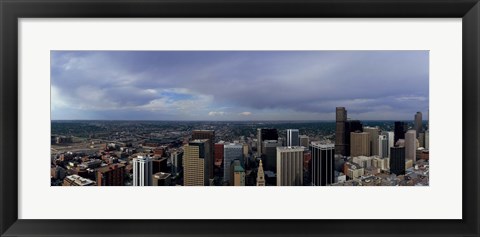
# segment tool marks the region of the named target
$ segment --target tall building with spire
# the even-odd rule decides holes
[[[256,182],[256,186],[265,186],[265,176],[263,168],[262,160],[261,159],[259,165],[258,169]]]
[[[345,128],[345,123],[347,120],[347,112],[345,108],[346,107],[336,107],[336,122],[335,143],[335,150],[336,154],[339,154],[345,156],[347,155],[347,151]]]

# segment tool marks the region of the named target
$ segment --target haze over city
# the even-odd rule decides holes
[[[192,120],[218,121],[293,120],[335,120],[335,107],[340,105],[349,108],[349,118],[363,120],[411,120],[413,111],[425,111],[424,120],[428,117],[429,90],[428,51],[51,51],[51,120],[171,120],[175,121]]]

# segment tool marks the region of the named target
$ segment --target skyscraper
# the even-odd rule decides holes
[[[277,152],[276,148],[282,146],[281,142],[280,142],[276,140],[265,140],[263,143],[263,148],[262,146],[263,151],[262,158],[265,163],[264,164],[264,169],[270,171],[276,172],[277,156]]]
[[[230,168],[231,164],[235,159],[239,160],[242,165],[244,164],[243,159],[243,148],[242,144],[234,143],[227,143],[225,144],[224,145],[224,166],[223,164],[224,172],[224,181],[226,182],[230,182],[231,169]]]
[[[258,171],[257,173],[256,186],[265,186],[265,176],[263,168],[262,160],[260,160],[259,163]]]
[[[388,131],[383,131],[382,134],[386,136],[388,141],[388,147],[387,152],[389,158],[390,156],[390,147],[393,147],[395,143],[394,142],[394,132]]]
[[[287,144],[285,145],[290,146],[299,146],[299,130],[297,129],[287,129]]]
[[[312,182],[314,186],[325,186],[334,183],[335,174],[334,170],[335,166],[335,161],[334,157],[335,151],[334,152],[335,146],[332,144],[323,144],[312,142],[310,146],[311,156],[311,162],[312,166],[311,170],[312,174]]]
[[[416,161],[416,148],[417,150],[416,143],[416,131],[414,130],[410,130],[405,133],[405,159],[408,160]]]
[[[363,124],[358,120],[349,120],[345,122],[345,135],[346,143],[345,141],[346,147],[346,156],[350,156],[351,147],[350,149],[351,143],[351,132],[363,132]]]
[[[347,155],[346,135],[345,132],[345,123],[347,120],[347,112],[345,108],[346,107],[336,107],[336,122],[335,143],[335,150],[336,154],[339,154],[345,156]]]
[[[190,143],[184,146],[184,155],[183,159],[184,165],[184,186],[209,186],[209,178],[208,173],[209,165],[207,161],[207,157],[209,157],[209,144],[210,146],[209,139],[199,139],[188,142]]]
[[[369,144],[370,142],[370,155],[379,155],[378,149],[379,150],[378,144],[379,132],[379,128],[377,127],[365,127],[364,126],[363,131],[368,133],[370,134],[369,138],[370,138]]]
[[[404,123],[404,122],[403,122],[398,121],[394,122],[394,144],[396,144],[399,139],[404,139],[405,137],[406,127]]]
[[[207,139],[209,140],[208,157],[205,157],[205,161],[207,162],[208,168],[206,171],[209,178],[212,179],[214,176],[214,151],[215,135],[215,131],[211,130],[193,130],[192,133],[192,138],[193,140],[202,139]]]
[[[405,147],[390,147],[390,172],[397,175],[404,175],[405,173]]]
[[[220,167],[223,162],[224,156],[224,143],[222,142],[220,143],[215,143],[214,148],[214,153],[215,161],[214,163]]]
[[[418,138],[418,135],[422,132],[423,128],[422,119],[422,114],[421,112],[417,112],[414,117],[414,128],[416,132]]]
[[[258,128],[257,131],[257,151],[258,155],[261,155],[263,153],[262,148],[263,141],[268,140],[278,140],[278,134],[277,129],[271,128]]]
[[[379,154],[380,158],[387,158],[389,154],[389,143],[387,135],[379,135],[378,142]]]
[[[277,180],[277,186],[303,186],[303,155],[304,147],[277,147],[277,172],[276,176]]]
[[[351,150],[350,155],[351,157],[360,156],[369,156],[370,154],[370,134],[366,132],[352,132],[351,135],[351,145],[350,143]]]
[[[181,170],[183,169],[182,165],[183,161],[183,151],[177,150],[173,150],[175,151],[172,151],[170,156],[171,158],[171,168],[172,176],[176,176],[180,174]]]
[[[145,156],[137,156],[139,157],[133,159],[133,186],[152,186],[152,161],[149,157]]]

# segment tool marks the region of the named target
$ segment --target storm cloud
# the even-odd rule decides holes
[[[335,116],[335,107],[342,106],[347,108],[350,118],[366,120],[411,120],[417,111],[427,113],[429,101],[429,51],[51,51],[51,87],[52,119],[167,120],[333,120]]]

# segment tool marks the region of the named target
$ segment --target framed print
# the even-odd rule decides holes
[[[283,235],[348,236],[365,235],[420,236],[425,235],[478,236],[478,160],[479,22],[480,6],[477,1],[322,1],[141,1],[1,1],[2,54],[0,135],[1,186],[1,236],[98,235],[166,236],[195,235]]]

